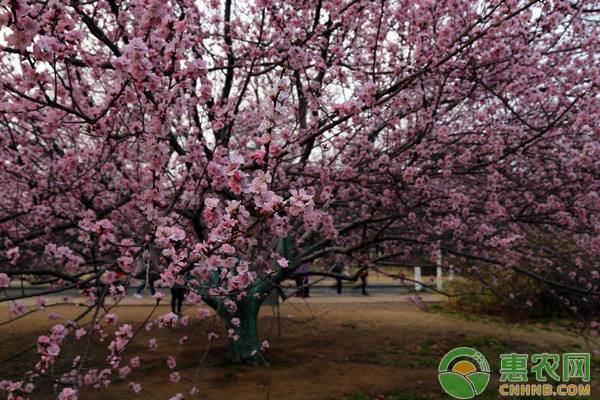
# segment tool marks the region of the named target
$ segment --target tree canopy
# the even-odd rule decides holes
[[[378,243],[381,259],[403,262],[416,252],[433,254],[441,248],[448,263],[478,263],[492,268],[517,270],[551,287],[589,298],[600,295],[595,259],[600,253],[600,95],[600,7],[597,1],[575,0],[417,0],[309,0],[287,1],[103,0],[97,1],[1,0],[0,17],[0,288],[19,278],[50,286],[41,296],[76,288],[89,299],[89,313],[99,310],[106,297],[124,297],[123,272],[129,280],[137,271],[138,261],[153,251],[161,257],[161,285],[185,284],[192,288],[195,298],[214,307],[230,329],[230,339],[240,361],[261,359],[258,337],[249,338],[261,299],[303,263],[343,257],[369,268],[364,250]],[[35,381],[60,355],[60,345],[81,330],[77,323],[57,326],[37,343],[40,360],[30,378],[3,385],[11,398],[27,397]],[[120,354],[133,336],[130,325],[121,325],[109,340],[106,382],[124,365]],[[60,399],[74,399],[87,371],[84,356],[64,380]],[[9,302],[14,313],[24,313],[23,295],[5,295],[0,301]]]

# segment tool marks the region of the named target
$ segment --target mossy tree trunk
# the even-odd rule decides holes
[[[237,312],[232,316],[240,319],[240,325],[236,328],[231,326],[230,320],[227,321],[230,328],[234,328],[236,337],[229,339],[229,347],[228,356],[231,361],[235,363],[242,363],[254,365],[269,365],[261,348],[261,343],[258,336],[258,317],[262,301],[253,296],[244,298],[242,301],[236,303],[238,308]]]
[[[275,283],[284,279],[293,272],[293,267],[286,270],[282,270],[269,280],[265,279],[260,280],[250,287],[243,298],[235,301],[237,308],[234,313],[226,307],[223,300],[211,296],[206,293],[202,295],[204,302],[214,309],[225,324],[228,331],[233,328],[233,334],[228,338],[229,342],[228,358],[235,363],[242,363],[254,365],[269,365],[264,353],[261,348],[261,342],[258,336],[258,316],[263,300],[275,287]],[[293,243],[289,236],[280,240],[277,247],[279,254],[289,261]],[[231,321],[235,318],[239,319],[239,326],[235,326]],[[219,275],[215,271],[214,282],[219,282]]]
[[[205,302],[214,309],[225,324],[227,330],[233,329],[233,336],[228,337],[229,345],[227,356],[234,363],[241,363],[253,365],[269,365],[267,360],[261,348],[261,342],[258,335],[258,319],[261,303],[262,305],[262,296],[248,295],[242,299],[236,302],[237,312],[231,312],[227,309],[222,301],[211,298],[205,298]],[[239,319],[239,326],[235,326],[231,321],[235,318]]]

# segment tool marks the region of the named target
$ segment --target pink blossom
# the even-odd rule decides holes
[[[272,179],[270,174],[259,171],[256,177],[252,180],[251,184],[248,189],[249,192],[259,194],[268,191],[268,186],[271,182]]]
[[[42,335],[37,338],[38,344],[39,344],[44,346],[49,344],[51,341],[49,337],[45,335]]]
[[[62,338],[66,335],[67,331],[66,327],[62,324],[55,324],[57,325],[53,325],[51,329],[53,339],[54,338]]]
[[[133,268],[133,265],[134,261],[132,257],[128,256],[122,256],[124,257],[119,257],[117,261],[118,261],[119,265],[124,272],[132,272]]]
[[[117,315],[113,313],[109,313],[104,316],[104,320],[107,324],[112,325],[116,325],[118,319]]]
[[[102,371],[63,371],[75,354],[56,367],[57,394],[67,385],[86,383],[99,390],[133,369],[134,345],[124,353],[137,328],[118,320],[109,308],[127,295],[125,287],[150,262],[152,275],[162,274],[156,285],[167,289],[180,283],[197,293],[188,295],[189,304],[222,304],[217,313],[197,312],[201,320],[212,316],[225,322],[227,338],[242,340],[240,327],[246,323],[237,309],[245,300],[264,299],[266,288],[281,284],[293,267],[309,259],[326,269],[336,255],[358,265],[383,261],[404,264],[442,249],[444,267],[456,262],[464,279],[485,276],[485,287],[499,285],[519,269],[549,281],[576,286],[580,293],[597,293],[600,270],[593,263],[600,255],[600,111],[598,93],[600,71],[598,21],[585,2],[573,8],[567,1],[523,2],[495,0],[484,2],[419,0],[415,1],[277,1],[235,2],[229,22],[228,1],[210,0],[201,8],[194,1],[138,0],[81,2],[64,7],[61,1],[3,0],[0,13],[5,58],[0,75],[0,233],[0,290],[15,284],[10,278],[52,280],[49,290],[73,287],[79,294],[68,301],[100,309],[93,326],[66,322],[38,340],[34,374],[48,374],[52,365],[77,339],[95,337],[108,353]],[[166,329],[172,345],[182,341],[188,318],[170,314],[143,323],[145,330]],[[26,315],[25,303],[45,308],[47,300],[13,302],[7,299],[11,315]],[[576,313],[584,300],[567,290],[557,300]],[[23,381],[1,383],[23,398]],[[537,300],[514,293],[507,297],[533,307]],[[580,331],[594,335],[599,326],[590,320]],[[468,268],[466,258],[485,261]],[[156,351],[156,338],[147,347]]]
[[[277,261],[279,265],[283,268],[287,268],[288,266],[289,265],[287,260],[283,258],[279,258]]]
[[[219,203],[220,202],[218,198],[206,198],[204,201],[205,207],[208,209],[213,209],[217,207]]]
[[[228,337],[234,341],[238,341],[240,338],[240,337],[236,332],[234,329],[228,329]]]
[[[9,249],[6,254],[10,261],[11,265],[15,265],[18,260],[20,257],[20,251],[19,247],[16,247]]]
[[[129,385],[133,391],[137,394],[138,393],[142,390],[142,386],[139,383],[131,382],[130,381]]]
[[[97,370],[93,369],[92,369],[86,373],[83,380],[86,385],[91,385],[97,382]]]
[[[227,254],[234,254],[235,252],[235,248],[232,246],[226,243],[227,244],[223,244],[222,249],[223,252]]]
[[[39,297],[37,298],[36,299],[36,303],[42,310],[47,305],[48,299],[45,297]]]
[[[119,328],[115,334],[117,336],[133,338],[133,329],[131,325],[132,324],[125,324],[120,327]]]
[[[179,227],[175,226],[177,227],[173,227],[172,231],[171,240],[175,241],[179,241],[183,240],[186,236],[185,231]]]
[[[291,192],[290,202],[290,206],[289,211],[292,216],[296,216],[300,214],[305,208],[309,208],[314,206],[312,198],[304,189],[296,190],[292,189]]]
[[[117,279],[117,275],[116,272],[112,271],[106,271],[101,277],[102,282],[109,285],[113,284],[116,280]]]
[[[4,273],[0,273],[0,288],[4,288],[8,287],[10,283],[10,279],[8,275]]]
[[[197,310],[196,317],[201,320],[207,319],[209,315],[209,311],[205,308],[198,308]]]
[[[78,399],[77,392],[75,389],[71,388],[64,388],[61,392],[58,397],[58,400],[76,400]]]
[[[11,312],[16,316],[20,316],[26,313],[27,311],[27,307],[22,301],[16,300],[12,302],[11,302],[9,307]]]
[[[168,356],[167,363],[167,364],[170,369],[174,369],[175,368],[177,364],[175,358],[172,356]]]

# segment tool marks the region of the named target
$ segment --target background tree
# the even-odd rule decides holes
[[[551,286],[589,297],[598,295],[598,273],[582,260],[599,255],[599,44],[598,3],[584,0],[394,1],[343,0],[259,1],[131,0],[80,1],[2,0],[0,10],[1,38],[0,171],[0,287],[17,278],[52,284],[44,295],[77,288],[91,300],[86,313],[96,318],[107,296],[124,297],[123,282],[115,278],[117,269],[131,275],[144,246],[163,252],[162,284],[186,283],[221,317],[229,329],[232,359],[257,364],[265,362],[256,332],[256,317],[263,297],[303,263],[326,257],[347,257],[368,268],[363,249],[379,242],[386,260],[402,261],[416,251],[435,254],[439,247],[456,259],[476,261],[492,268],[512,268]],[[40,339],[38,373],[44,373],[57,356],[62,341],[74,336],[78,326],[63,327]],[[120,354],[132,337],[131,327],[122,325],[109,345],[111,369],[120,368]],[[562,238],[572,244],[566,252],[553,246],[529,245],[542,237]],[[69,384],[75,387],[86,367],[84,354]],[[29,295],[5,296],[17,313],[24,312],[19,300]],[[574,267],[562,275],[564,255]]]

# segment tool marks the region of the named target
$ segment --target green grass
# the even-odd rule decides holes
[[[451,309],[446,307],[442,304],[436,303],[428,306],[428,310],[431,312],[440,314],[457,319],[468,321],[495,322],[503,322],[503,318],[483,314],[479,314],[467,312],[460,310]]]

